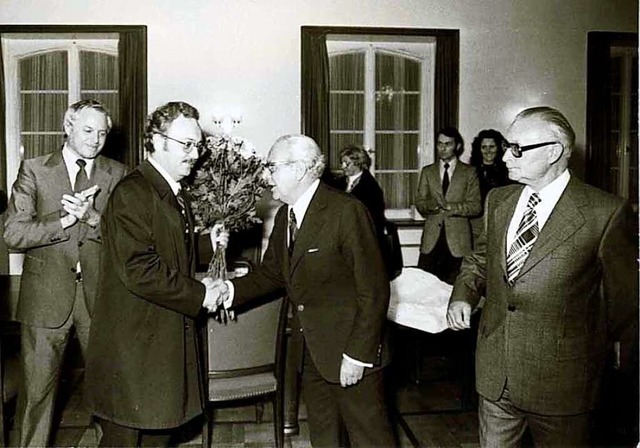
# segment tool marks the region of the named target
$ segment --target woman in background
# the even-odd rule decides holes
[[[479,132],[472,144],[471,165],[475,167],[479,179],[481,196],[483,207],[485,199],[489,191],[493,188],[504,186],[510,183],[508,176],[508,171],[503,160],[504,153],[502,146],[505,139],[499,131],[492,129],[486,129]],[[482,229],[483,221],[482,216],[471,220],[474,247]]]
[[[341,150],[341,161],[344,177],[339,180],[338,188],[352,194],[366,206],[373,220],[375,228],[379,238],[381,240],[384,234],[385,217],[384,213],[385,209],[384,196],[383,191],[369,170],[371,163],[371,159],[367,152],[362,147],[354,145],[349,145]]]

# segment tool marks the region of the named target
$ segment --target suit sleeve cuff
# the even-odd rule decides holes
[[[370,363],[365,363],[354,359],[348,356],[348,355],[344,353],[343,354],[342,353],[343,359],[347,360],[352,363],[359,366],[372,368],[374,364]]]

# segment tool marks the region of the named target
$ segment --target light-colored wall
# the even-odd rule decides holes
[[[211,116],[217,111],[244,114],[244,123],[238,133],[252,141],[260,151],[265,151],[280,134],[300,131],[300,26],[309,25],[451,28],[460,30],[460,130],[468,143],[480,129],[491,127],[504,130],[515,113],[523,107],[540,104],[550,105],[563,111],[576,129],[579,144],[575,167],[581,175],[586,121],[586,39],[588,30],[637,31],[637,0],[232,0],[0,0],[0,24],[143,24],[148,26],[148,102],[150,110],[169,100],[185,100],[201,110],[203,126],[211,128]]]

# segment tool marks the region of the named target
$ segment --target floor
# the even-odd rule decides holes
[[[400,350],[389,373],[394,392],[391,401],[395,401],[391,408],[399,410],[400,418],[394,419],[400,446],[410,448],[418,446],[441,447],[478,447],[477,415],[474,410],[461,412],[461,383],[452,372],[453,365],[449,359],[423,350],[416,357],[415,346],[406,343],[406,350]],[[271,404],[265,403],[262,423],[256,423],[256,407],[254,403],[244,403],[215,410],[215,425],[213,431],[213,447],[249,447],[253,448],[270,447],[274,445]],[[82,380],[81,369],[75,369],[76,374],[63,381],[59,401],[61,409],[58,428],[54,435],[54,445],[61,447],[97,447],[98,436],[89,414],[82,401]],[[305,407],[303,402],[300,411],[300,431],[298,435],[287,437],[285,443],[287,447],[296,448],[310,447]],[[191,428],[187,428],[176,443],[180,447],[201,446],[200,422],[194,422]]]

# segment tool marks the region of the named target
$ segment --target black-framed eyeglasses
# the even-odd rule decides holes
[[[531,150],[554,144],[562,144],[557,141],[552,141],[533,144],[527,145],[522,146],[516,143],[511,143],[504,141],[502,144],[502,148],[504,152],[510,151],[512,155],[516,158],[522,157],[522,153]]]
[[[280,166],[289,165],[297,162],[295,161],[273,161],[265,163],[266,168],[268,169],[271,174],[274,174],[278,167]]]
[[[169,136],[163,133],[159,132],[153,132],[169,140],[173,141],[182,145],[185,153],[190,154],[195,148],[199,152],[201,152],[204,146],[202,142],[198,142],[190,140],[186,141],[182,141]]]

